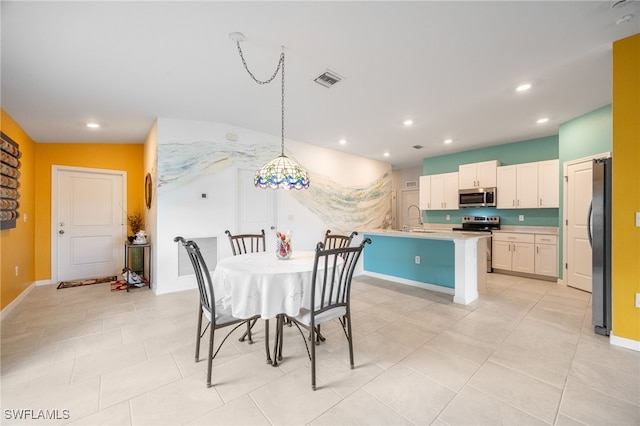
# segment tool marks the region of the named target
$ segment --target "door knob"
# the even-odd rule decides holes
[[[61,235],[65,233],[65,231],[63,230],[59,230],[59,234],[61,234]]]

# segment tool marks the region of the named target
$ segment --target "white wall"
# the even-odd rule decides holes
[[[157,176],[154,180],[158,185],[155,200],[155,226],[151,240],[154,245],[154,292],[161,294],[196,287],[193,276],[178,277],[178,249],[183,250],[172,239],[178,235],[188,238],[218,237],[218,257],[222,258],[232,255],[224,230],[233,228],[236,218],[236,168],[256,168],[280,154],[279,137],[220,123],[159,118],[157,122]],[[296,161],[310,173],[310,189],[298,191],[276,190],[277,218],[276,228],[294,232],[294,250],[313,250],[327,229],[337,232],[379,227],[384,217],[390,210],[391,166],[387,163],[367,159],[287,139],[285,154]],[[201,199],[200,193],[208,193],[208,199]],[[226,138],[230,133],[236,137]],[[148,141],[150,147],[154,141]]]

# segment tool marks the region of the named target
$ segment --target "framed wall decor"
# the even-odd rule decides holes
[[[0,229],[10,229],[16,227],[16,220],[19,216],[19,194],[20,183],[21,153],[19,149],[19,145],[1,131],[0,133]]]
[[[144,188],[145,204],[148,210],[149,208],[150,210],[152,199],[153,186],[152,183],[152,178],[150,173],[147,173],[145,177],[145,184]]]

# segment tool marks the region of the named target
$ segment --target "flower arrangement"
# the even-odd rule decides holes
[[[131,214],[127,214],[127,220],[131,229],[131,230],[134,235],[138,233],[143,228],[144,224],[144,219],[143,215],[139,209],[137,209]]]
[[[276,256],[280,259],[289,259],[291,255],[291,237],[289,232],[286,233],[278,231],[276,233]]]

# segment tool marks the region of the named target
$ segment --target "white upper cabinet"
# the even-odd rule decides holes
[[[421,210],[431,210],[431,176],[420,176],[419,197],[419,206]]]
[[[543,208],[559,208],[559,159],[544,161],[538,163],[538,187],[539,203],[538,207]]]
[[[458,185],[459,189],[469,189],[483,187],[495,187],[497,182],[496,174],[499,163],[497,160],[492,160],[483,162],[459,165]]]
[[[454,210],[458,209],[458,172],[448,173],[424,176],[420,176],[420,210]]]
[[[499,209],[505,209],[516,208],[517,197],[516,186],[516,165],[510,165],[508,166],[502,166],[497,168],[497,192],[496,196],[497,198],[496,207]]]
[[[559,204],[559,160],[551,160],[547,161],[527,163],[497,167],[497,208],[502,209],[529,208],[558,208]]]
[[[519,208],[538,208],[538,172],[537,163],[532,163],[517,164],[516,168],[516,189],[517,196],[516,207]]]

